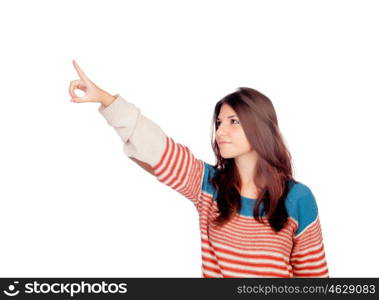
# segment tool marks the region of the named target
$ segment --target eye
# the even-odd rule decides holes
[[[236,119],[231,119],[232,124],[240,124],[240,122]],[[217,120],[216,123],[216,127],[218,127],[221,122]],[[234,121],[238,123],[233,123]]]

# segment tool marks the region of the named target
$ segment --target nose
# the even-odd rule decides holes
[[[227,132],[223,126],[221,125],[219,125],[216,131],[216,135],[219,137],[224,136],[228,133]]]

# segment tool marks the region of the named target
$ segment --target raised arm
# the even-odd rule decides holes
[[[175,142],[172,138],[167,136],[157,124],[142,114],[139,108],[131,102],[125,100],[120,94],[112,95],[102,90],[91,81],[89,79],[79,67],[75,61],[72,62],[79,75],[80,79],[71,81],[69,91],[73,102],[96,102],[101,103],[98,109],[110,126],[112,126],[120,137],[123,142],[123,149],[125,153],[132,161],[151,174],[155,176],[158,180],[180,193],[187,198],[194,202],[197,209],[198,207],[202,190],[203,178],[211,166],[194,156],[187,146]],[[86,92],[85,96],[81,97],[77,97],[73,91],[77,88]]]

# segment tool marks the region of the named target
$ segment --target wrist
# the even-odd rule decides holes
[[[116,97],[107,93],[102,97],[102,99],[101,104],[105,107],[106,107],[112,104],[113,102],[116,98]]]

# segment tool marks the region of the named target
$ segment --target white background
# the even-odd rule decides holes
[[[1,108],[0,113],[1,146],[0,151],[0,272],[0,276],[81,277],[201,277],[201,246],[197,212],[191,202],[140,168],[123,153],[121,140],[97,110],[99,103],[71,103],[68,91],[70,81],[78,78],[72,63],[75,58],[90,79],[111,94],[119,93],[140,108],[142,113],[154,121],[177,142],[187,145],[198,158],[213,164],[215,160],[210,144],[211,119],[215,103],[242,85],[255,88],[270,98],[276,109],[280,127],[294,160],[295,178],[312,189],[318,204],[330,277],[375,277],[379,276],[378,213],[378,102],[379,54],[378,32],[379,24],[377,1],[111,1],[34,1],[1,1],[0,8],[1,48],[0,63]]]

